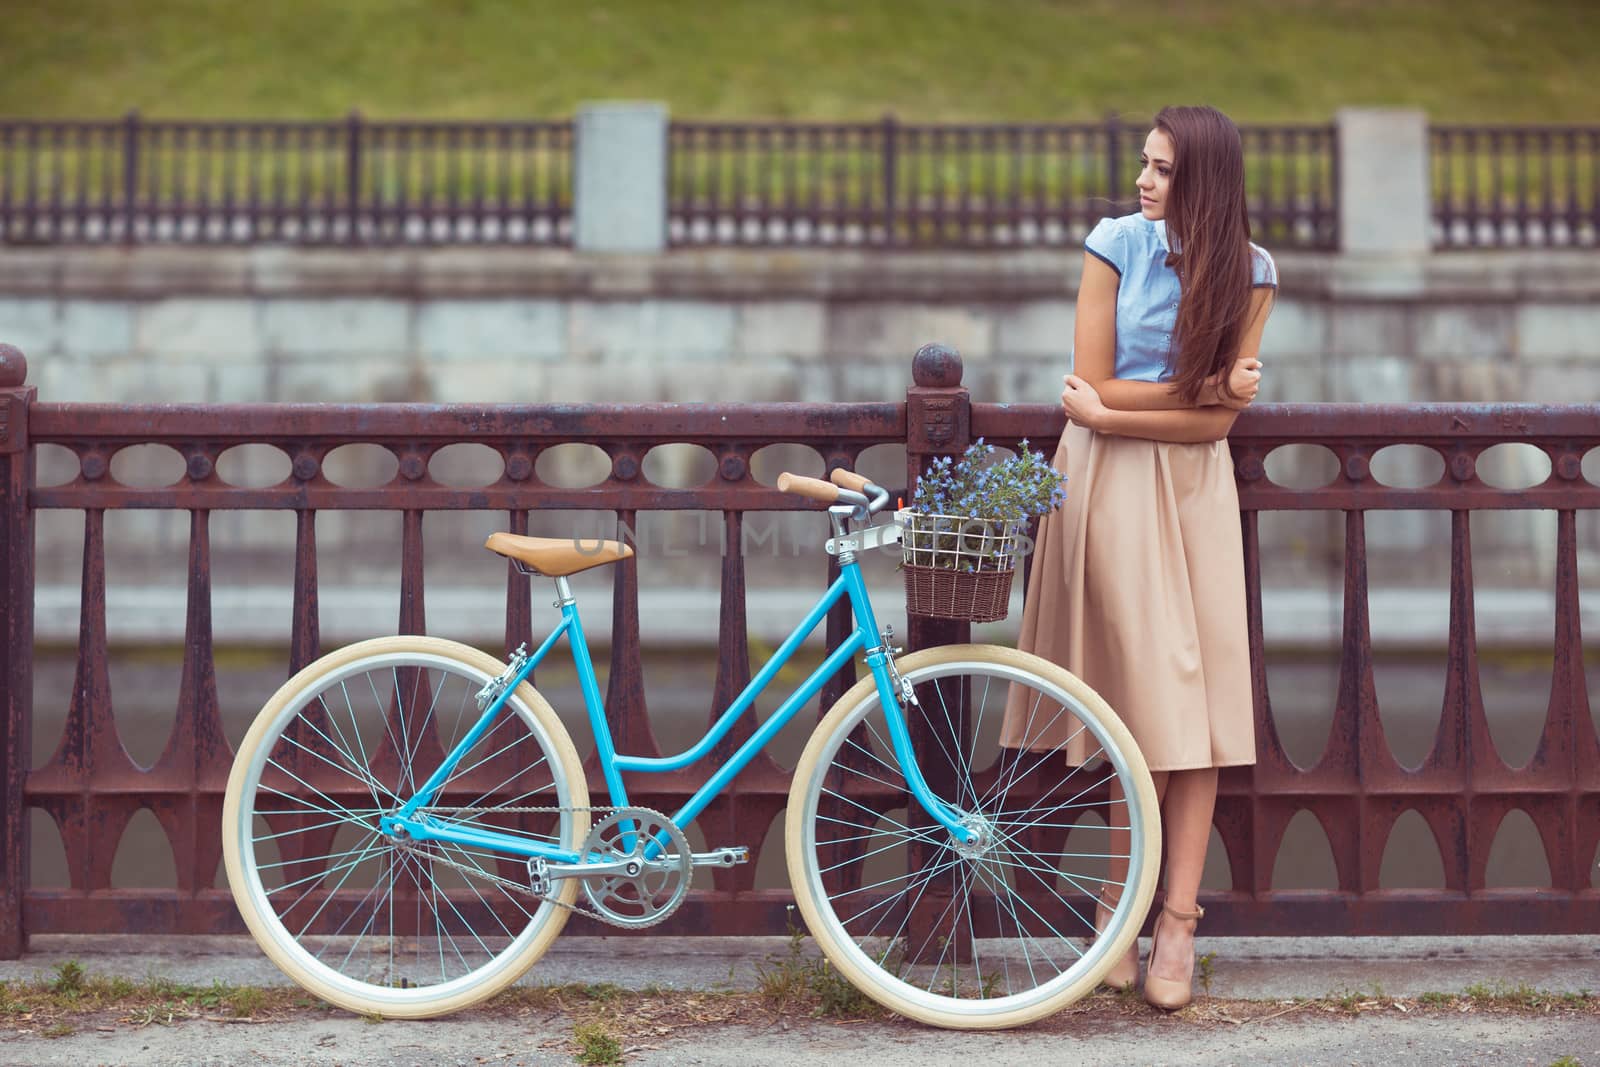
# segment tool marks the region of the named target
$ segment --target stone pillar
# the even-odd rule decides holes
[[[1431,250],[1431,204],[1427,115],[1418,110],[1340,109],[1335,116],[1338,142],[1339,242],[1341,250],[1348,253],[1424,254]]]
[[[666,240],[667,150],[668,111],[664,104],[652,102],[606,102],[580,106],[575,121],[574,245],[579,251],[651,253],[663,250]]]

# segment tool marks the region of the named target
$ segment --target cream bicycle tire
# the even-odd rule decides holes
[[[489,943],[473,933],[486,961],[481,966],[471,967],[467,954],[481,952],[469,941],[464,949],[451,934],[451,948],[464,972],[452,979],[446,971],[457,964],[446,956],[443,932],[438,930],[440,983],[428,986],[407,985],[409,977],[391,977],[377,984],[345,974],[310,950],[307,929],[295,934],[269,898],[276,892],[292,893],[298,887],[292,884],[275,889],[268,886],[278,867],[295,873],[315,860],[327,861],[328,870],[322,877],[330,883],[341,870],[339,885],[329,889],[320,910],[329,906],[340,887],[372,858],[381,879],[385,837],[372,829],[374,813],[381,811],[403,784],[420,785],[420,776],[413,772],[392,791],[367,763],[367,742],[362,735],[363,726],[376,740],[371,754],[376,754],[384,739],[371,724],[374,714],[358,715],[357,706],[366,707],[359,683],[352,694],[349,679],[367,678],[372,689],[376,720],[388,737],[397,768],[402,756],[420,758],[428,746],[421,738],[427,723],[444,714],[438,707],[448,684],[450,700],[459,688],[464,716],[476,714],[475,703],[468,708],[467,694],[501,672],[504,664],[479,650],[450,641],[422,636],[402,636],[377,639],[347,646],[318,659],[291,678],[268,701],[240,745],[229,776],[222,817],[224,859],[230,886],[242,917],[260,947],[284,973],[318,997],[354,1012],[397,1018],[421,1018],[451,1013],[488,998],[511,984],[539,959],[562,929],[569,915],[568,909],[550,901],[536,905],[530,913],[520,902],[505,903],[517,895],[500,888],[494,898],[495,884],[456,872],[455,883],[447,883],[447,890],[465,883],[505,934],[506,948],[498,953],[489,946],[502,938],[491,934]],[[503,746],[469,765],[465,757],[456,773],[468,774],[484,765],[497,772],[509,760],[531,756],[535,748],[542,754],[542,766],[536,759],[528,769],[516,772],[542,782],[541,766],[548,768],[549,787],[538,790],[536,797],[522,798],[524,804],[580,809],[588,808],[587,787],[580,760],[570,737],[543,696],[526,681],[517,687],[507,705],[512,714],[500,717],[480,743],[484,747]],[[265,862],[277,840],[293,832],[259,833],[262,828],[270,829],[268,811],[281,820],[288,816],[308,819],[310,811],[321,811],[328,821],[312,827],[325,832],[337,824],[337,832],[368,835],[366,848],[300,860],[302,868],[282,861]],[[465,914],[447,895],[441,895],[435,872],[449,878],[448,863],[435,858],[417,859],[414,850],[398,862],[389,854],[389,893],[392,900],[396,885],[406,888],[396,869],[411,877],[416,884],[419,916],[424,902],[432,909],[435,927],[443,928],[455,915],[464,927],[474,909],[468,901]],[[402,723],[404,700],[397,695],[385,706],[386,691],[370,678],[382,678],[387,671],[394,679],[394,695],[404,692],[403,680],[427,679],[431,700],[425,721],[419,726],[414,750],[409,737],[395,734],[394,726]],[[361,816],[315,788],[316,774],[328,779],[339,770],[372,792],[374,808]],[[285,733],[296,721],[311,725],[301,728],[317,731],[316,721],[323,723],[322,738],[337,754],[332,758],[297,757],[310,769],[288,772],[289,759],[274,760],[274,753],[295,755],[307,749],[297,738],[285,740]],[[552,836],[559,836],[566,849],[575,849],[588,830],[588,812],[580,810],[554,816],[558,828]],[[484,868],[495,859],[448,846],[436,846],[426,855]],[[499,917],[495,908],[521,908],[527,919],[526,927],[512,931]],[[579,890],[578,881],[562,881],[556,900],[571,905]],[[315,871],[299,880],[309,884],[301,896],[324,884]],[[346,725],[331,708],[341,700],[350,704]],[[494,806],[485,806],[482,813],[467,818],[484,821],[495,813]],[[388,937],[390,970],[394,971],[394,947],[398,935]],[[282,788],[262,785],[263,774],[273,775]],[[365,931],[356,932],[346,963],[359,945]],[[259,801],[271,796],[270,804],[289,804],[284,808],[266,809]],[[421,882],[426,876],[433,885],[433,895],[430,899]],[[394,925],[394,910],[391,903],[389,919],[391,932]],[[486,900],[479,883],[487,887],[492,899]],[[441,740],[437,756],[450,746]],[[422,693],[421,685],[412,681],[413,692]],[[433,689],[435,675],[445,683]],[[451,785],[448,781],[443,796],[448,799]],[[417,934],[418,956],[423,937]],[[382,892],[381,884],[367,895]],[[378,786],[391,797],[380,796]],[[496,737],[504,726],[507,735]],[[293,908],[285,902],[285,914]],[[398,721],[390,723],[391,711]],[[477,754],[476,745],[467,758]]]
[[[870,675],[846,692],[819,723],[795,770],[784,827],[790,880],[804,921],[832,965],[863,993],[895,1012],[931,1025],[965,1029],[1016,1027],[1049,1016],[1092,990],[1133,942],[1153,897],[1160,855],[1160,823],[1156,794],[1143,758],[1123,723],[1091,688],[1061,667],[1010,648],[989,645],[940,646],[901,657],[896,663],[920,694],[940,678],[959,678],[965,673],[991,681],[1022,682],[1058,702],[1083,724],[1124,788],[1131,833],[1128,876],[1105,937],[1094,940],[1068,967],[1020,992],[1009,992],[1010,982],[1036,979],[1029,924],[1012,912],[1017,938],[994,938],[1009,991],[990,997],[987,983],[998,982],[994,969],[985,977],[977,965],[975,995],[963,995],[958,965],[948,978],[949,994],[937,992],[939,966],[926,981],[930,988],[906,979],[904,960],[890,963],[899,934],[869,951],[861,932],[874,905],[853,916],[841,916],[822,876],[826,859],[856,849],[871,855],[885,815],[845,797],[827,786],[830,775],[841,782],[848,773],[890,788],[898,781],[900,795],[908,793],[884,737],[851,740],[852,732],[870,725],[869,715],[879,710],[876,683]],[[995,900],[996,926],[1005,928],[1005,908],[999,903],[1008,877],[1041,892],[1046,880],[1012,847],[1024,831],[1005,836],[1004,798],[994,799],[991,789],[995,846],[990,854],[961,858],[946,830],[885,827],[887,838],[902,837],[930,850],[943,844],[938,860],[966,881],[970,955],[977,962],[979,937],[971,903],[982,898],[970,888],[979,881]],[[1092,935],[1092,909],[1086,917],[1076,907],[1065,905],[1085,929],[1058,930],[1041,916],[1047,941],[1070,942]],[[851,819],[818,816],[823,796],[847,816],[854,803],[862,812]],[[983,800],[976,795],[981,775],[965,779],[973,795],[955,798],[984,812]],[[845,823],[837,851],[820,858],[834,832],[818,826]],[[927,874],[916,898],[906,905],[908,917],[935,875]],[[847,762],[877,761],[868,771],[848,769]],[[1011,964],[1020,944],[1027,974],[1018,975],[1025,967]],[[839,896],[871,890],[872,885],[839,891]],[[895,847],[893,843],[875,850],[881,854]],[[1032,907],[1013,893],[1025,911]]]

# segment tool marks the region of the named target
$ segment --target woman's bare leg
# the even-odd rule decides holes
[[[1107,894],[1113,902],[1120,900],[1129,873],[1131,841],[1128,812],[1119,782],[1114,778],[1110,786],[1108,811],[1109,849]],[[1124,958],[1127,962],[1117,965],[1125,970],[1127,977],[1111,977],[1106,980],[1113,985],[1126,981],[1131,983],[1137,980],[1138,956],[1138,942],[1136,938]],[[1105,900],[1096,902],[1096,928],[1103,928],[1107,908]],[[1156,773],[1152,776],[1156,788],[1158,801],[1165,788],[1168,776],[1164,773]]]
[[[1167,862],[1165,901],[1177,910],[1191,912],[1195,909],[1210,836],[1219,775],[1214,767],[1170,772],[1162,805]],[[1152,955],[1149,966],[1152,974],[1175,981],[1187,981],[1192,974],[1195,921],[1174,919],[1169,915],[1162,915],[1158,955]]]
[[[1120,886],[1125,885],[1128,876],[1131,835],[1128,829],[1128,813],[1119,781],[1113,777],[1110,786],[1108,815],[1109,837],[1109,852],[1113,858],[1109,862],[1108,881],[1113,893],[1121,893]],[[1169,778],[1167,772],[1153,772],[1152,777],[1155,787],[1159,809]]]

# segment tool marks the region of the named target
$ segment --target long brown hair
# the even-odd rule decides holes
[[[1242,143],[1236,125],[1215,107],[1163,107],[1153,124],[1172,141],[1174,156],[1164,215],[1171,250],[1166,262],[1177,270],[1182,288],[1170,357],[1175,389],[1185,401],[1195,402],[1207,378],[1228,369],[1243,336],[1249,313],[1252,287],[1251,234],[1246,208]]]

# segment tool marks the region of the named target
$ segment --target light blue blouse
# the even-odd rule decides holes
[[[1176,271],[1164,262],[1170,249],[1164,220],[1149,220],[1137,213],[1125,217],[1101,219],[1084,241],[1087,251],[1113,268],[1119,276],[1116,313],[1116,348],[1113,376],[1121,380],[1164,381],[1173,377],[1168,361],[1181,288]],[[1277,288],[1278,277],[1274,261],[1265,250],[1252,243],[1252,286]]]

